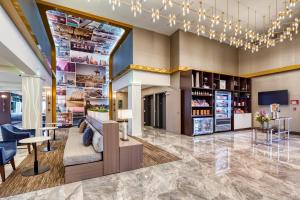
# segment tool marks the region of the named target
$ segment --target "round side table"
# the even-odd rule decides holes
[[[40,129],[38,130],[45,131],[47,132],[47,136],[50,138],[48,141],[47,142],[47,147],[44,148],[40,151],[46,152],[53,151],[57,148],[53,147],[51,147],[50,144],[50,140],[51,138],[49,132],[51,131],[49,130],[55,130],[58,128],[56,127],[41,127],[43,128],[38,128]]]
[[[33,137],[20,140],[19,143],[24,144],[31,144],[33,145],[34,153],[34,167],[26,170],[22,172],[22,175],[25,176],[34,176],[40,174],[41,174],[48,171],[49,170],[49,166],[39,166],[37,156],[37,143],[43,142],[48,140],[48,141],[52,138],[45,136],[41,136],[39,137]]]

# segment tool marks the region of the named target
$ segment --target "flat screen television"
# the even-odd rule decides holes
[[[280,90],[276,91],[272,91],[258,92],[258,104],[261,105],[268,105],[276,103],[282,105],[288,105],[289,100],[288,95],[288,90]]]

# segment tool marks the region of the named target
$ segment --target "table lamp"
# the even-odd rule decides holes
[[[118,113],[118,118],[119,120],[123,120],[122,125],[122,134],[121,139],[124,141],[128,141],[127,128],[127,123],[128,122],[124,121],[132,118],[132,110],[128,110],[122,109],[123,110],[118,110],[117,115]]]

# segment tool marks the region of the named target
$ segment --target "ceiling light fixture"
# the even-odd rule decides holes
[[[190,0],[183,0],[182,5],[182,13],[184,17],[185,15],[190,13]]]
[[[173,7],[173,3],[172,0],[162,0],[162,2],[164,10],[167,10],[167,7]]]
[[[271,6],[268,6],[269,12],[268,20],[267,24],[264,17],[265,22],[263,27],[266,31],[258,30],[262,33],[258,32],[256,24],[256,10],[255,13],[255,21],[254,28],[251,27],[250,20],[250,9],[248,6],[248,21],[245,23],[240,19],[240,0],[237,0],[237,19],[234,21],[234,17],[229,15],[229,0],[227,0],[226,9],[227,13],[222,12],[221,16],[218,15],[216,0],[214,2],[211,13],[208,14],[204,8],[203,0],[199,0],[200,5],[197,10],[191,7],[193,1],[189,0],[183,0],[179,3],[172,0],[161,0],[163,7],[156,9],[157,8],[150,9],[142,8],[142,3],[146,0],[131,0],[131,5],[121,0],[109,0],[113,10],[122,4],[130,6],[134,16],[140,14],[144,11],[151,14],[152,21],[155,22],[161,18],[168,20],[169,26],[172,27],[176,25],[176,16],[174,13],[162,14],[161,9],[167,10],[169,8],[176,6],[182,9],[182,15],[184,16],[191,13],[198,15],[198,23],[210,18],[210,30],[206,32],[206,27],[200,24],[196,24],[196,29],[192,29],[199,35],[205,35],[211,39],[216,39],[220,42],[228,41],[230,45],[237,47],[244,47],[243,50],[249,50],[254,53],[263,47],[267,47],[267,48],[275,46],[277,42],[282,42],[287,39],[293,40],[293,34],[298,34],[299,28],[299,18],[293,18],[293,10],[296,6],[299,0],[285,0],[284,10],[278,10],[277,0],[276,1],[276,14],[272,20],[271,15]],[[195,22],[186,19],[180,22],[183,26],[184,31],[190,31]],[[218,33],[212,28],[223,22],[223,26],[220,32]],[[231,31],[232,27],[235,30]],[[217,34],[219,37],[215,38]],[[246,26],[243,28],[244,23]]]
[[[175,14],[169,14],[169,25],[170,27],[175,26],[176,22],[176,18]]]
[[[203,19],[204,22],[206,18],[206,10],[203,8],[202,1],[200,1],[200,7],[198,11],[198,20],[200,23]]]
[[[141,0],[131,0],[131,10],[133,13],[134,17],[136,17],[137,13],[141,14],[142,12],[142,4]]]
[[[109,0],[109,3],[112,7],[113,12],[115,9],[115,7],[120,7],[121,3],[120,0]]]
[[[183,23],[184,31],[186,32],[190,30],[191,23],[188,19],[187,22],[185,19]]]
[[[159,14],[159,10],[157,9],[153,9],[152,7],[152,15],[151,13],[153,23],[155,23],[156,20],[159,20],[160,15]]]

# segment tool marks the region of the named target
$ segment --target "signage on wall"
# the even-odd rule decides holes
[[[296,111],[297,109],[297,107],[294,107],[299,105],[299,100],[290,100],[290,103],[293,107],[293,111]]]
[[[299,105],[299,100],[290,100],[290,104],[294,106],[297,105]]]

